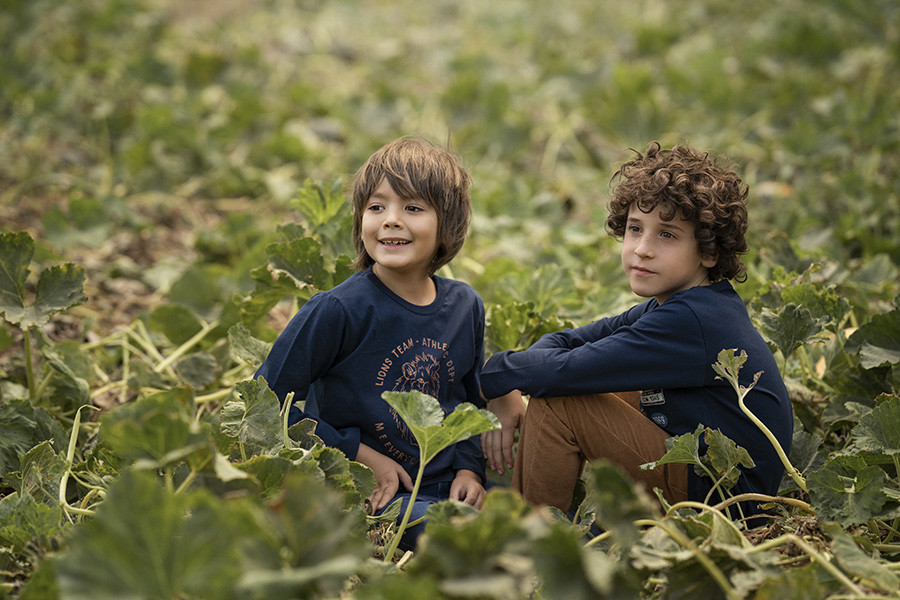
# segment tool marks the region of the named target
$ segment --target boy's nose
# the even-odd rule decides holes
[[[400,220],[398,211],[391,209],[385,211],[383,226],[386,228],[392,228],[400,226]]]
[[[635,246],[634,251],[635,255],[643,257],[650,256],[652,255],[652,249],[645,237]]]

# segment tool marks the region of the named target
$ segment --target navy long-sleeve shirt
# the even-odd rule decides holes
[[[289,423],[308,417],[317,421],[316,434],[328,445],[339,449],[354,460],[361,442],[400,463],[415,480],[420,454],[414,437],[395,411],[380,397],[384,391],[420,391],[437,398],[446,415],[464,401],[483,407],[479,392],[480,369],[484,359],[484,310],[482,300],[471,287],[458,281],[434,276],[436,299],[427,306],[413,305],[393,293],[369,270],[355,274],[330,291],[319,293],[300,309],[274,343],[272,350],[255,374],[264,378],[282,402],[290,391],[295,393],[294,400],[305,400],[304,411],[292,406]],[[472,470],[484,479],[485,465],[477,435],[444,450],[427,464],[423,484],[452,481],[458,469]]]
[[[735,488],[735,493],[752,492],[776,494],[784,469],[772,445],[740,409],[736,394],[728,382],[717,379],[712,367],[722,349],[746,350],[748,357],[740,372],[741,385],[749,385],[755,373],[764,372],[745,400],[747,407],[768,426],[785,450],[790,451],[793,423],[791,403],[772,353],[751,322],[743,302],[727,280],[696,287],[675,293],[661,305],[653,298],[617,316],[602,319],[582,327],[545,335],[529,349],[519,352],[499,352],[489,359],[482,372],[482,391],[488,399],[516,390],[537,397],[642,390],[641,411],[672,436],[693,432],[699,424],[719,430],[749,452],[757,467],[745,471]],[[689,469],[689,493],[692,499],[702,500],[711,486],[708,479],[702,480]]]

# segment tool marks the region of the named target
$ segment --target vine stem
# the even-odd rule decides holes
[[[86,408],[100,410],[90,405],[82,405],[75,413],[73,425],[66,454],[65,463],[66,467],[61,477],[58,494],[58,500],[59,504],[67,514],[71,513],[83,516],[90,516],[94,514],[93,511],[72,506],[68,502],[66,498],[67,492],[67,485],[71,472],[81,420],[81,409]]]
[[[23,337],[25,356],[26,377],[29,391],[29,397],[32,403],[36,402],[37,391],[36,384],[34,380],[34,370],[32,352],[32,348],[31,327],[23,327]]]
[[[408,525],[410,516],[412,512],[413,506],[422,480],[424,475],[425,461],[420,461],[419,467],[412,492],[408,501],[407,507],[398,529],[392,539],[389,547],[385,552],[384,563],[390,563],[399,544],[400,540]]]
[[[154,371],[158,373],[168,368],[177,360],[203,339],[218,324],[214,322],[212,323],[205,323],[198,332],[174,351],[155,367]]]
[[[815,515],[815,512],[809,504],[800,500],[796,499],[778,496],[779,497],[755,493],[746,493],[734,496],[716,505],[715,508],[720,510],[725,507],[732,504],[745,501],[778,502],[796,507]]]
[[[742,359],[733,372],[722,357],[727,351],[723,350],[719,356],[719,361],[713,365],[718,374],[728,381],[738,396],[738,403],[742,411],[762,432],[773,446],[779,458],[785,467],[788,474],[797,484],[803,492],[808,493],[805,479],[799,471],[790,461],[780,443],[771,431],[745,404],[745,398],[758,380],[762,372],[757,373],[754,377],[753,383],[746,387],[741,386],[738,380],[738,372],[742,363],[746,358],[746,352],[741,352]],[[733,357],[734,350],[731,351]]]

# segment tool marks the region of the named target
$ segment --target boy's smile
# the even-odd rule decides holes
[[[383,179],[364,206],[360,233],[366,251],[376,264],[372,267],[380,278],[408,277],[419,278],[428,276],[430,266],[438,247],[438,216],[436,210],[423,199],[403,199],[393,190],[387,179]]]
[[[660,305],[674,293],[700,285],[708,285],[708,269],[716,264],[716,258],[701,257],[698,243],[694,235],[695,229],[694,223],[681,218],[680,213],[670,221],[660,219],[660,206],[655,207],[650,213],[643,213],[633,204],[629,209],[622,249],[622,264],[632,289],[638,296],[655,298]]]

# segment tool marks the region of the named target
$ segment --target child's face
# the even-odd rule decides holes
[[[375,263],[373,268],[379,276],[421,277],[429,275],[429,268],[438,248],[438,214],[430,204],[420,199],[403,199],[392,189],[387,179],[383,179],[364,206],[361,224],[361,237],[366,250]]]
[[[622,248],[622,264],[633,292],[642,297],[654,297],[661,304],[674,293],[700,285],[708,285],[708,269],[716,264],[716,259],[701,257],[693,223],[680,218],[680,214],[670,221],[661,220],[659,205],[649,214],[642,213],[634,204],[630,208]]]

